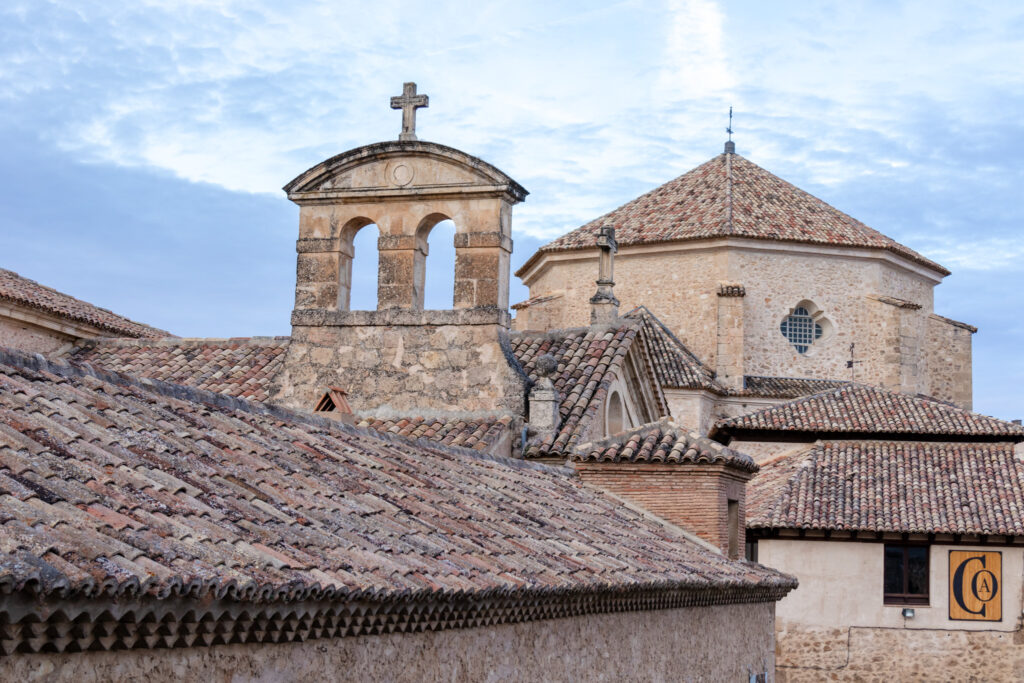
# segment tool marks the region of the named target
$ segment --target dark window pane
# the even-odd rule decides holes
[[[908,547],[908,588],[907,593],[915,595],[927,595],[929,591],[928,582],[928,548],[924,547]]]
[[[884,560],[884,593],[902,594],[904,591],[903,579],[904,575],[904,549],[900,546],[886,546]]]

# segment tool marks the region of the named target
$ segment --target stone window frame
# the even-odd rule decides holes
[[[779,332],[800,356],[813,356],[823,343],[834,335],[834,327],[832,323],[824,314],[821,308],[809,299],[804,299],[791,308],[779,324]]]
[[[884,543],[883,548],[883,604],[888,605],[926,606],[930,605],[930,591],[931,569],[930,563],[931,549],[930,545],[919,543]],[[910,585],[911,575],[910,560],[911,550],[923,550],[924,567],[923,572],[923,592],[910,592]],[[902,583],[902,592],[887,591],[886,580],[890,567],[890,550],[896,550],[901,551],[900,557],[903,563],[900,569]]]

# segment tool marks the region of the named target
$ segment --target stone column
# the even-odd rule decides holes
[[[500,232],[462,232],[455,235],[456,260],[455,264],[454,309],[487,307],[506,310],[508,306],[509,288],[510,258],[512,251],[512,239]]]
[[[416,238],[412,235],[387,235],[381,234],[378,240],[379,271],[378,276],[378,310],[394,308],[403,309],[413,309],[417,300],[415,283],[416,261]]]
[[[614,255],[617,251],[617,244],[615,240],[615,229],[611,226],[601,226],[596,245],[600,248],[599,263],[599,274],[596,283],[598,287],[594,296],[590,298],[591,310],[591,324],[602,324],[614,322],[618,317],[618,310],[619,302],[614,295],[614,281],[613,277]]]
[[[336,240],[324,239],[299,239],[296,246],[297,254],[295,301],[295,309],[338,309],[339,297],[340,253],[337,249]]]
[[[721,283],[718,290],[717,342],[715,368],[717,380],[728,389],[742,390],[744,381],[744,335],[743,302],[745,295],[745,289],[743,285],[735,283]]]

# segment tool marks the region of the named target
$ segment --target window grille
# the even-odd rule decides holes
[[[814,320],[808,310],[803,307],[798,307],[781,322],[780,331],[793,345],[799,353],[804,354],[817,339],[821,338],[823,330],[821,325]]]

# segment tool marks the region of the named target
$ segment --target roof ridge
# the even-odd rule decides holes
[[[733,211],[733,188],[734,178],[732,170],[732,162],[731,158],[733,154],[725,154],[726,172],[726,234],[734,234]]]
[[[59,304],[44,305],[45,300],[37,300],[27,293],[9,293],[0,288],[0,299],[16,302],[22,305],[80,322],[98,329],[121,334],[137,334],[156,333],[171,337],[175,336],[167,331],[130,318],[103,307],[39,282],[6,268],[0,268],[0,275],[5,275],[54,295],[60,299],[73,301],[81,305],[112,316],[117,321],[105,321],[101,319],[92,319],[84,313],[77,313]],[[132,326],[140,329],[132,330]]]

